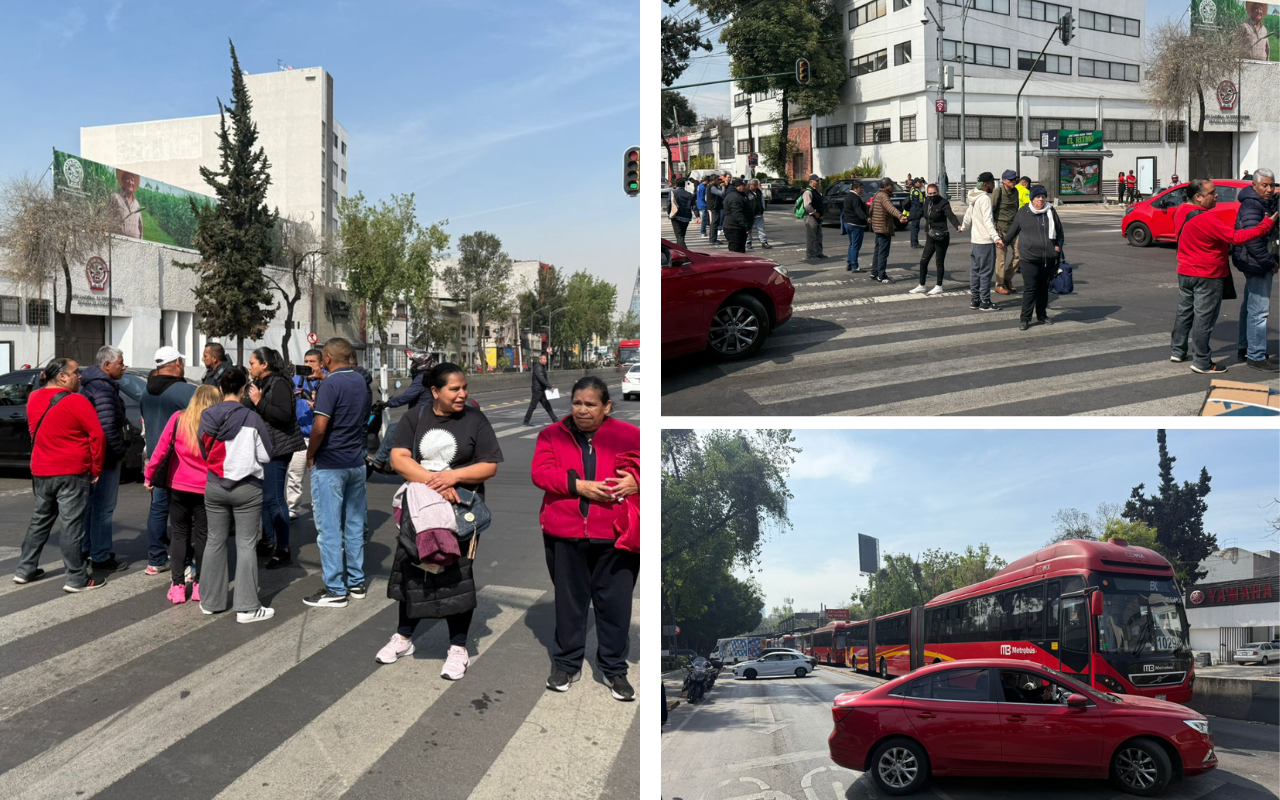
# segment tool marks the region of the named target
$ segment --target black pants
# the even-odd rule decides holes
[[[743,228],[730,227],[726,227],[723,231],[726,241],[728,251],[735,252],[744,253],[745,249],[747,234],[747,230]]]
[[[921,226],[921,219],[915,216],[914,215],[918,212],[912,212],[913,216],[909,223],[910,241],[912,246],[919,246],[919,237]]]
[[[616,549],[610,541],[597,543],[586,539],[565,539],[544,534],[544,546],[548,569],[555,588],[556,629],[552,656],[554,668],[572,675],[580,670],[584,659],[588,605],[594,605],[597,637],[597,661],[600,671],[607,677],[626,675],[633,594],[639,570],[639,554]]]
[[[1021,321],[1030,323],[1033,309],[1038,320],[1046,320],[1049,284],[1057,269],[1057,261],[1053,260],[1046,264],[1020,260],[1019,264],[1024,285],[1021,314]]]
[[[932,256],[936,253],[937,259],[937,285],[941,286],[944,279],[945,259],[949,243],[949,234],[941,240],[937,240],[926,234],[926,239],[919,267],[920,271],[920,285],[924,285],[926,280],[928,264]]]
[[[677,245],[681,247],[685,247],[685,237],[690,221],[677,219],[672,219],[672,223]]]
[[[196,567],[196,582],[199,583],[199,569],[203,562],[208,532],[204,494],[169,489],[168,518],[170,539],[169,554],[172,583],[181,584],[184,580],[185,565],[193,554]]]
[[[556,422],[557,418],[552,409],[550,402],[546,397],[544,390],[534,389],[532,393],[531,399],[524,418],[524,423],[529,423],[533,414],[539,403],[544,407],[551,419],[552,423]]]
[[[469,629],[471,625],[474,609],[470,609],[466,611],[445,617],[451,646],[457,646],[466,647]],[[399,612],[399,618],[397,632],[405,638],[411,638],[422,620],[408,617],[408,603],[402,602],[398,604]]]

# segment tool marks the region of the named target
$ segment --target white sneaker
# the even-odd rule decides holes
[[[250,612],[237,612],[236,616],[237,622],[246,624],[261,621],[270,620],[274,615],[274,609],[269,607],[260,607],[255,610]]]
[[[909,293],[914,294],[922,294],[926,292],[926,288],[924,284],[921,284],[909,290]]]
[[[450,680],[459,680],[465,675],[469,662],[468,654],[465,648],[460,646],[450,646],[447,658],[440,676]]]
[[[395,662],[398,658],[412,655],[416,651],[413,642],[397,633],[391,637],[387,645],[380,649],[374,658],[376,662],[382,664],[390,664]]]
[[[944,293],[943,287],[935,285],[932,289],[927,292],[927,296],[936,296]]]

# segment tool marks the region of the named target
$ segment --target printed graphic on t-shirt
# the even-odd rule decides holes
[[[426,469],[432,471],[441,471],[448,470],[457,453],[458,443],[453,434],[442,428],[431,428],[420,439],[418,448],[421,465]]]

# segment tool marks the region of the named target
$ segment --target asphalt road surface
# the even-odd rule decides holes
[[[671,800],[847,800],[883,797],[868,775],[839,767],[830,760],[826,741],[832,729],[831,703],[840,692],[871,688],[881,681],[844,670],[820,668],[810,677],[736,680],[725,670],[706,699],[693,706],[682,703],[671,712],[662,736],[662,797]],[[1280,749],[1275,726],[1210,718],[1221,766],[1209,774],[1170,784],[1161,796],[1181,800],[1261,800],[1275,797],[1280,780]],[[918,796],[946,800],[1080,800],[1092,798],[1121,800],[1128,797],[1101,780],[941,778],[931,780]],[[664,679],[668,700],[678,696],[682,678],[671,672]]]
[[[645,692],[633,703],[615,702],[593,664],[595,629],[590,628],[583,680],[566,694],[544,689],[554,628],[553,592],[546,568],[537,516],[541,495],[527,477],[538,427],[521,427],[528,390],[476,396],[497,431],[505,458],[486,493],[495,521],[480,541],[476,567],[480,603],[471,632],[471,667],[455,684],[438,677],[448,643],[443,623],[423,624],[415,637],[416,655],[392,665],[376,666],[373,656],[396,628],[396,608],[384,593],[395,544],[389,504],[399,479],[375,475],[369,486],[370,523],[375,530],[364,560],[371,584],[367,598],[342,609],[308,609],[301,599],[322,587],[309,502],[292,530],[301,553],[294,567],[260,574],[262,601],[276,610],[274,620],[239,626],[231,614],[204,616],[192,602],[175,607],[165,600],[169,578],[145,576],[147,491],[138,482],[121,486],[114,551],[131,565],[100,590],[74,596],[61,591],[63,570],[56,539],[46,545],[41,561],[49,576],[25,587],[10,580],[32,507],[28,477],[10,472],[0,480],[0,798],[262,797],[609,798],[639,796],[639,712]],[[631,663],[639,662],[639,600],[631,623]],[[639,403],[617,402],[616,416],[638,424]],[[567,386],[553,408],[563,415],[569,406]]]
[[[771,249],[750,251],[787,265],[796,288],[792,319],[779,328],[756,357],[724,365],[698,355],[663,362],[663,413],[667,415],[1197,415],[1211,378],[1169,361],[1170,332],[1178,299],[1174,246],[1130,247],[1119,235],[1120,209],[1062,209],[1067,259],[1074,265],[1075,294],[1050,297],[1049,316],[1056,324],[1018,331],[1021,295],[992,295],[1000,310],[987,312],[969,310],[969,234],[952,232],[942,296],[907,295],[918,283],[919,250],[911,250],[908,231],[895,236],[889,258],[889,284],[874,283],[868,277],[875,242],[869,233],[860,252],[861,273],[846,272],[848,241],[833,228],[824,228],[825,261],[804,262],[804,226],[786,209],[769,210],[765,218]],[[1224,302],[1212,339],[1215,360],[1230,368],[1224,379],[1280,386],[1274,375],[1247,367],[1236,358],[1239,300]],[[1269,354],[1277,353],[1276,284],[1268,326]],[[693,224],[686,240],[693,249],[708,249]],[[663,237],[674,241],[669,220],[663,215]],[[927,286],[936,282],[935,263],[931,263]],[[1236,272],[1237,292],[1244,285]]]

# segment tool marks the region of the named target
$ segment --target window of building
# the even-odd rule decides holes
[[[1135,37],[1140,37],[1140,20],[1133,19],[1089,11],[1081,9],[1079,15],[1079,28]]]
[[[1169,143],[1177,143],[1181,144],[1186,142],[1186,123],[1183,121],[1170,121],[1166,123],[1166,141]]]
[[[1089,118],[1038,118],[1032,117],[1029,122],[1028,141],[1038,142],[1042,130],[1097,130],[1097,119]]]
[[[972,0],[971,9],[1008,15],[1010,13],[1009,0]],[[944,3],[956,6],[963,6],[965,0],[943,0]]]
[[[850,75],[854,77],[886,69],[888,65],[887,49],[856,58],[850,60]]]
[[[894,46],[894,65],[897,66],[910,63],[912,55],[912,43],[909,41]]]
[[[969,140],[986,140],[1017,141],[1020,128],[1018,117],[1008,116],[992,116],[966,115],[965,120],[965,138]],[[960,139],[960,116],[953,114],[944,115],[944,139]]]
[[[747,106],[748,98],[748,94],[744,92],[740,92],[734,96],[734,108]]]
[[[769,90],[767,91],[754,93],[753,98],[754,102],[761,102],[775,98],[779,95],[777,90]]]
[[[51,300],[45,300],[29,299],[27,302],[27,324],[31,326],[46,327],[50,326],[51,308]]]
[[[735,153],[735,141],[725,136],[719,137],[719,158],[732,158]]]
[[[855,124],[855,131],[856,143],[860,145],[886,143],[891,142],[891,121],[886,119]]]
[[[322,143],[327,142],[327,134],[326,123],[322,120]]]
[[[1110,142],[1161,142],[1161,122],[1157,120],[1119,120],[1103,119],[1103,141]]]
[[[1006,48],[996,47],[968,42],[964,44],[965,63],[992,66],[1007,68],[1010,66],[1010,50]],[[943,55],[945,60],[959,61],[961,43],[957,40],[944,40]]]
[[[332,206],[336,209],[339,203],[339,196],[336,190],[332,191]]]
[[[340,177],[342,183],[347,183],[347,171],[342,168]]]
[[[341,153],[345,156],[347,152],[347,147],[345,141],[341,141]]]
[[[887,0],[873,0],[868,3],[852,9],[848,13],[848,28],[851,30],[887,14]]]
[[[1037,0],[1019,0],[1018,7],[1018,17],[1058,24],[1062,17],[1071,12],[1071,8],[1051,3],[1041,2]]]
[[[893,6],[895,12],[906,8],[911,5],[911,0],[894,0]]]
[[[1039,54],[1035,52],[1018,50],[1018,69],[1025,72],[1032,69],[1033,64],[1035,64],[1034,72],[1041,72],[1066,75],[1072,74],[1071,57],[1054,55],[1047,53],[1041,56],[1038,65],[1035,60]]]
[[[750,138],[737,140],[737,155],[748,155],[753,152],[751,148],[752,142]]]
[[[338,177],[339,172],[339,168],[335,160],[332,164],[333,177]]]
[[[4,296],[0,298],[0,324],[21,324],[21,303],[20,298],[11,296]]]
[[[900,117],[900,141],[915,141],[917,137],[916,132],[916,115]]]
[[[339,147],[339,140],[338,136],[335,132],[333,135],[333,145],[335,148]]]
[[[1135,82],[1139,82],[1139,66],[1136,65],[1080,58],[1078,74],[1083,77],[1088,77]]]
[[[826,147],[843,146],[847,145],[847,125],[837,125],[817,129],[816,136],[816,146],[820,148]]]

